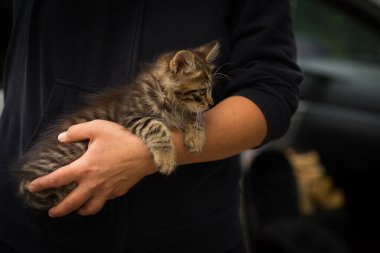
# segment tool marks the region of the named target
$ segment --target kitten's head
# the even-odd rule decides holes
[[[163,58],[167,78],[163,82],[166,88],[176,99],[182,108],[184,108],[191,112],[197,113],[205,111],[213,105],[212,91],[213,77],[213,71],[215,67],[213,63],[217,56],[219,51],[219,42],[214,41],[193,49],[183,50],[167,54]]]

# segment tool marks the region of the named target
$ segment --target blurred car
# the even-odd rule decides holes
[[[301,155],[312,151],[318,153],[318,162],[330,179],[329,183],[344,192],[344,205],[334,211],[327,212],[317,211],[312,215],[299,215],[299,217],[314,221],[334,234],[339,240],[342,251],[334,252],[380,252],[379,214],[380,210],[377,206],[380,164],[379,154],[380,134],[380,0],[299,0],[293,2],[299,63],[304,73],[305,78],[301,88],[300,106],[295,115],[287,135],[280,140],[258,150],[252,164],[244,175],[244,198],[248,238],[252,240],[250,244],[254,244],[261,231],[266,231],[265,224],[268,218],[264,213],[270,212],[266,206],[276,207],[280,216],[282,207],[284,214],[290,210],[288,206],[265,202],[256,192],[266,192],[256,188],[264,181],[269,183],[260,186],[274,193],[270,196],[265,196],[268,202],[285,202],[277,196],[289,191],[290,178],[284,186],[277,182],[277,187],[282,189],[273,190],[269,178],[277,176],[279,167],[293,166],[286,153],[288,149],[298,150]],[[322,240],[318,243],[302,241],[310,251],[288,248],[286,252],[319,252],[317,245],[327,241]],[[272,241],[273,245],[280,242],[274,236]],[[282,240],[290,234],[285,228],[287,235],[282,234]],[[258,173],[262,166],[266,172]],[[298,186],[298,195],[292,197],[300,198]],[[284,155],[280,160],[278,154]],[[294,180],[298,179],[296,174]]]

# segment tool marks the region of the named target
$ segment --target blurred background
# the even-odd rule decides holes
[[[248,242],[252,252],[301,253],[308,252],[330,252],[371,253],[380,252],[380,209],[377,203],[379,188],[380,162],[379,158],[380,130],[380,0],[296,0],[292,1],[298,52],[298,61],[305,75],[305,79],[301,89],[301,101],[287,135],[280,140],[256,150],[245,152],[242,156],[244,170],[243,185],[243,216],[246,226]]]
[[[301,89],[301,102],[288,133],[284,138],[259,149],[245,152],[242,156],[244,171],[242,183],[243,192],[242,197],[243,201],[242,216],[246,226],[248,246],[252,252],[263,253],[308,253],[319,252],[380,253],[380,210],[377,204],[380,182],[379,174],[380,168],[379,152],[380,136],[380,0],[292,0],[298,51],[298,61],[305,74],[305,79]],[[3,69],[5,55],[11,27],[11,0],[0,0],[0,69]],[[2,90],[2,72],[0,72],[0,113],[3,107]]]

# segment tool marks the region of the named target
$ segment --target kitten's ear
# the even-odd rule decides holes
[[[176,74],[181,72],[185,73],[189,73],[193,71],[195,68],[195,61],[194,56],[192,52],[187,50],[181,50],[183,51],[178,51],[174,56],[170,62],[170,70],[174,73]]]
[[[206,62],[211,63],[216,59],[219,53],[220,48],[220,44],[218,41],[214,40],[195,49],[205,55],[205,58]]]

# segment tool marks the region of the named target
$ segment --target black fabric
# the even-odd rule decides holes
[[[268,222],[279,219],[299,217],[298,202],[298,191],[295,176],[292,168],[286,157],[280,151],[264,151],[257,156],[247,173],[245,183],[251,189],[247,189],[252,194],[251,199],[254,203],[255,212],[257,212],[257,217],[259,221],[259,225],[263,225]]]
[[[262,229],[255,240],[254,252],[261,253],[271,253],[273,252],[280,253],[349,253],[347,247],[340,237],[335,234],[327,228],[311,220],[298,218],[289,219],[277,220],[267,224]]]
[[[70,216],[60,219],[49,219],[47,215],[24,208],[17,196],[17,188],[11,176],[10,164],[31,146],[40,133],[61,114],[68,113],[83,105],[83,95],[128,82],[136,74],[140,63],[150,61],[163,51],[197,46],[218,38],[222,45],[219,63],[232,80],[221,82],[215,87],[214,97],[217,102],[226,97],[234,94],[244,96],[257,103],[265,115],[269,129],[266,142],[283,135],[288,126],[290,117],[296,108],[301,74],[295,62],[295,51],[290,12],[290,3],[286,0],[265,1],[261,0],[208,0],[179,1],[175,0],[158,1],[150,0],[75,1],[71,0],[14,0],[13,28],[5,71],[4,82],[5,104],[0,124],[0,240],[22,252],[127,252],[137,245],[141,252],[176,243],[189,237],[200,235],[203,231],[214,230],[211,243],[216,251],[222,252],[241,241],[242,235],[236,228],[240,227],[238,219],[240,170],[236,158],[213,162],[179,167],[174,176],[164,177],[157,175],[148,176],[125,196],[108,202],[100,213],[91,217]]]
[[[3,243],[0,242],[0,252],[3,253],[17,253],[17,251],[16,251]]]
[[[240,237],[240,240],[234,242],[234,244],[230,243],[232,239],[230,235],[237,234],[241,237],[242,231],[241,232],[242,227],[238,225],[240,221],[234,220],[226,221],[231,225],[221,224],[217,225],[216,227],[199,232],[195,236],[190,234],[186,237],[181,239],[174,243],[168,244],[163,243],[162,245],[152,250],[148,250],[146,246],[141,245],[140,243],[136,244],[131,244],[128,249],[128,252],[139,253],[139,252],[156,253],[179,253],[177,252],[186,253],[202,252],[213,253],[246,253],[246,248],[244,238]],[[228,246],[224,241],[229,241]],[[219,247],[219,244],[224,245]]]

